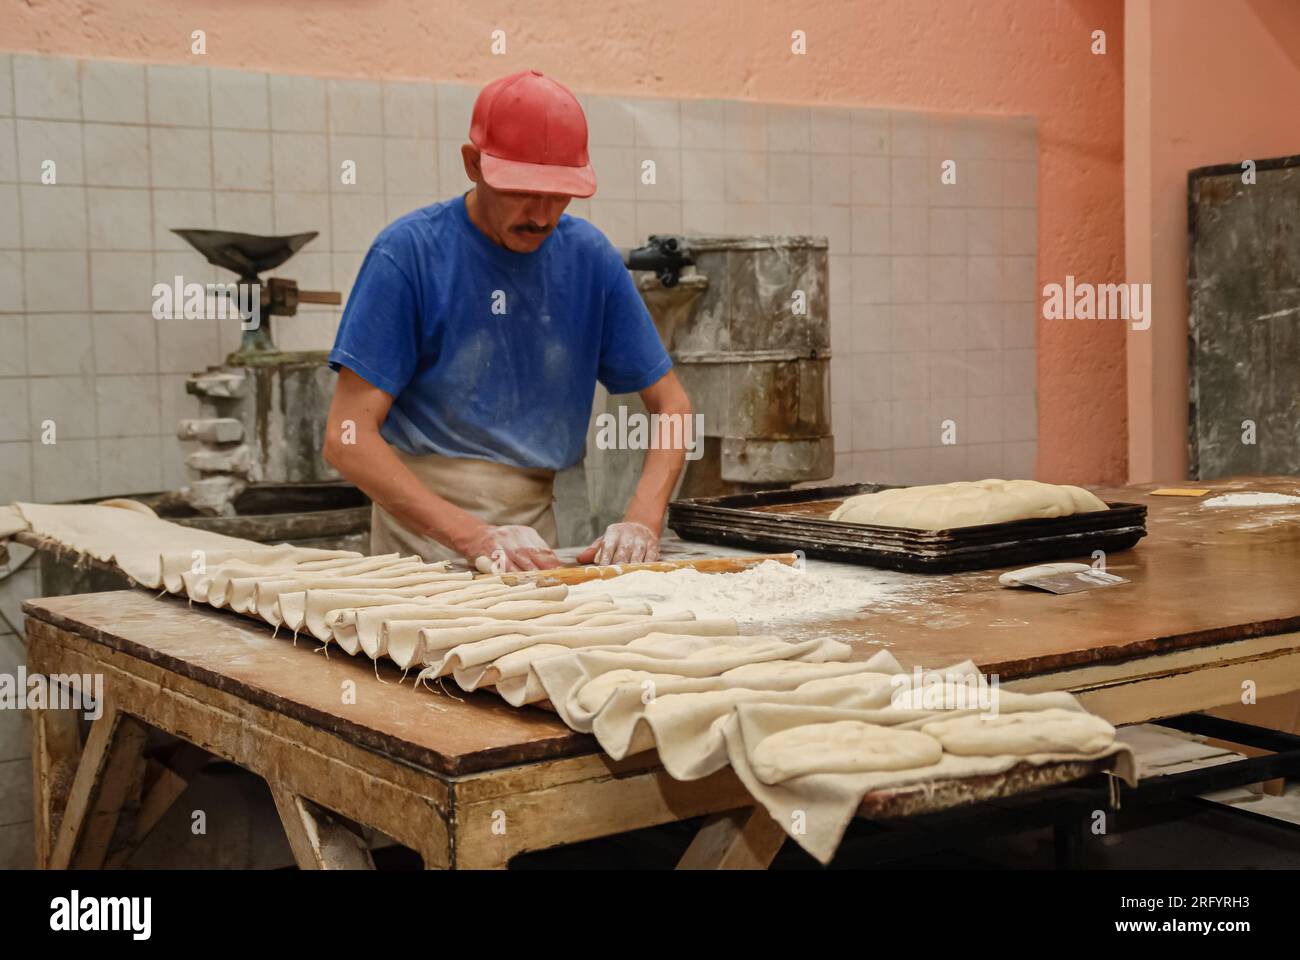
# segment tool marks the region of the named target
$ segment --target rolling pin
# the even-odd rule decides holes
[[[648,563],[596,566],[561,567],[537,571],[520,571],[500,574],[502,581],[509,585],[533,583],[539,586],[570,585],[600,579],[608,579],[624,574],[642,571],[669,572],[680,569],[692,568],[704,573],[725,573],[740,572],[769,560],[792,566],[796,565],[799,558],[793,553],[708,558],[710,557],[664,560]]]

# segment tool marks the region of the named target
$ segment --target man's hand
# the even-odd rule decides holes
[[[595,563],[599,565],[652,562],[659,558],[659,537],[648,527],[638,522],[625,521],[610,525],[602,536],[576,558],[579,564]]]
[[[640,397],[649,414],[659,416],[659,432],[645,456],[638,484],[621,522],[611,524],[603,535],[577,557],[577,563],[615,564],[653,562],[659,558],[659,534],[669,501],[685,462],[687,447],[704,442],[703,432],[695,429],[690,402],[674,372],[670,370],[659,381],[639,392]],[[681,429],[672,429],[675,422]]]
[[[512,525],[496,526],[484,525],[460,548],[462,555],[482,572],[499,573],[545,569],[562,566],[561,562],[535,528],[524,525]]]

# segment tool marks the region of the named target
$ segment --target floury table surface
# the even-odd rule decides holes
[[[1239,639],[1300,630],[1300,504],[1206,508],[1202,502],[1218,492],[1259,491],[1300,495],[1300,478],[1272,477],[1176,484],[1214,491],[1203,498],[1152,496],[1167,483],[1092,489],[1102,499],[1142,503],[1148,507],[1148,535],[1135,548],[1106,556],[1106,569],[1130,583],[1065,596],[1000,586],[996,577],[1006,569],[942,575],[904,574],[845,564],[807,561],[809,572],[899,584],[897,596],[852,616],[813,618],[798,625],[799,634],[826,634],[855,644],[857,658],[865,659],[884,645],[905,665],[936,667],[968,659],[1008,680],[1071,667],[1117,661]],[[664,555],[740,555],[748,551],[672,540],[665,543]],[[747,623],[747,632],[790,632],[790,624]]]
[[[1300,631],[1300,504],[1210,508],[1199,498],[1151,496],[1157,485],[1095,489],[1102,498],[1147,504],[1149,535],[1134,548],[1106,557],[1107,569],[1131,582],[1123,585],[1062,596],[999,586],[997,570],[945,575],[904,574],[851,565],[808,561],[809,572],[897,585],[898,593],[853,615],[814,616],[797,623],[748,621],[745,632],[831,636],[854,644],[856,658],[865,659],[884,645],[906,666],[937,667],[968,659],[1008,680],[1093,664],[1109,663],[1248,638]],[[1215,492],[1260,491],[1300,494],[1300,478],[1272,477],[1192,484]],[[664,557],[737,556],[753,552],[666,539]]]

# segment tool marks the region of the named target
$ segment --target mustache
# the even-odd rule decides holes
[[[539,227],[531,224],[524,224],[511,228],[512,232],[540,235],[546,235],[553,231],[553,225],[548,225]]]

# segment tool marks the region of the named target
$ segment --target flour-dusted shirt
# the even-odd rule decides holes
[[[596,381],[615,394],[636,392],[653,384],[671,369],[671,361],[617,249],[589,222],[565,214],[540,248],[532,254],[516,253],[495,245],[469,220],[463,196],[409,213],[384,229],[369,250],[349,297],[329,361],[334,369],[345,366],[395,399],[380,432],[387,441],[407,453],[485,459],[522,467],[563,469],[582,459]]]

